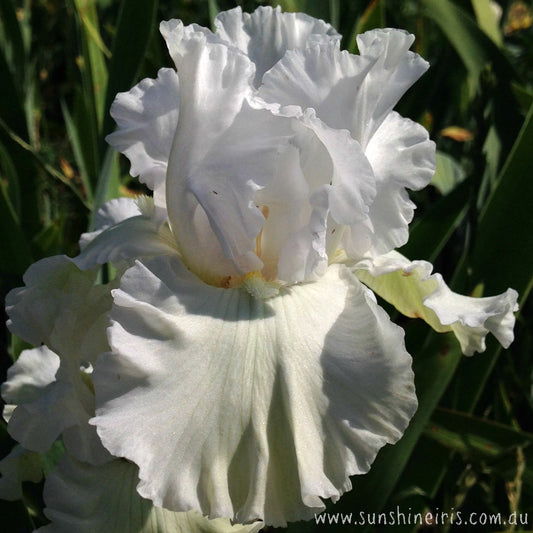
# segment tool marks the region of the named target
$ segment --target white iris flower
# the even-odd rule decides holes
[[[324,499],[336,500],[351,487],[349,476],[367,472],[381,447],[400,439],[417,407],[411,361],[404,344],[404,333],[376,302],[373,290],[408,316],[419,316],[439,331],[454,331],[465,354],[484,350],[488,331],[506,347],[512,342],[517,293],[511,289],[499,296],[476,299],[453,294],[427,262],[408,260],[393,250],[406,243],[414,208],[407,191],[426,187],[435,171],[435,146],[422,127],[392,110],[402,95],[425,71],[429,64],[409,49],[415,37],[401,30],[373,30],[358,37],[359,56],[339,50],[339,36],[330,25],[305,15],[259,7],[251,16],[238,8],[218,15],[215,33],[171,19],[160,27],[177,70],[160,69],[157,79],[145,79],[127,93],[119,93],[111,110],[119,128],[107,140],[131,160],[131,173],[153,190],[153,201],[113,200],[100,210],[97,231],[82,237],[83,252],[73,260],[63,257],[40,261],[26,273],[24,288],[13,291],[7,299],[12,331],[40,348],[22,353],[3,389],[11,433],[26,449],[43,452],[61,435],[68,453],[47,482],[45,494],[49,516],[63,527],[104,527],[101,522],[83,522],[80,494],[58,496],[67,487],[86,486],[82,497],[92,501],[103,479],[110,496],[93,503],[100,513],[111,512],[117,475],[152,514],[194,510],[211,518],[226,517],[257,529],[256,519],[275,526],[310,517],[324,509]],[[95,285],[96,267],[113,262],[119,274],[110,285]]]

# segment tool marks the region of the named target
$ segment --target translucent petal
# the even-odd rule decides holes
[[[183,27],[179,21],[171,21],[160,26],[179,72],[181,83],[180,106],[180,118],[171,154],[167,178],[167,204],[170,220],[184,260],[190,268],[211,283],[220,285],[227,277],[261,269],[262,263],[254,252],[255,240],[266,220],[254,201],[254,194],[274,178],[277,163],[293,134],[289,119],[274,116],[271,112],[247,101],[253,92],[250,83],[254,70],[253,65],[246,56],[237,50],[217,41],[218,37],[193,27]]]
[[[88,421],[94,410],[94,396],[91,389],[84,383],[81,376],[69,375],[64,369],[60,369],[60,357],[44,346],[35,349],[23,351],[16,363],[8,371],[8,379],[2,386],[2,397],[7,404],[15,407],[8,418],[8,430],[11,436],[29,450],[42,453],[47,451],[58,437],[66,432],[75,442],[70,443],[65,439],[66,445],[78,458],[98,463],[108,460],[109,456],[98,441],[94,428],[88,425]]]
[[[55,381],[55,377],[58,370],[60,362],[59,357],[45,346],[39,348],[24,350],[20,355],[16,362],[8,369],[6,381],[1,386],[1,391],[2,397],[7,404],[12,404],[29,403],[34,401],[39,398],[44,388]]]
[[[73,263],[81,270],[86,270],[108,263],[117,263],[147,256],[177,253],[176,245],[167,225],[160,226],[157,221],[144,215],[129,218],[107,228],[94,237],[78,256],[72,259]]]
[[[288,283],[292,283],[317,279],[325,273],[328,263],[328,257],[326,251],[326,227],[329,210],[329,186],[325,186],[314,192],[310,199],[312,210],[308,224],[303,227],[298,231],[291,234],[286,240],[279,256],[278,271],[278,278]]]
[[[415,37],[401,30],[388,29],[370,31],[358,37],[361,55],[357,56],[341,50],[333,43],[287,53],[264,77],[263,84],[259,89],[259,95],[267,101],[287,105],[297,105],[303,108],[313,108],[320,119],[332,128],[349,130],[353,138],[358,141],[365,150],[371,138],[404,93],[425,71],[429,65],[418,55],[408,50]]]
[[[104,230],[129,218],[141,215],[141,212],[135,199],[129,198],[117,198],[109,201],[99,208],[96,214],[94,225],[95,231],[83,233],[80,238],[80,247],[82,250]]]
[[[303,109],[310,108],[314,110],[319,118],[332,128],[354,130],[354,126],[365,113],[366,103],[359,98],[359,92],[369,71],[376,62],[376,58],[357,56],[341,50],[336,42],[321,46],[316,46],[302,50],[289,51],[275,66],[265,74],[262,85],[258,88],[258,94],[268,102],[277,103],[284,106],[296,105]]]
[[[409,87],[413,85],[428,68],[429,64],[417,54],[408,50],[414,41],[414,36],[402,30],[386,28],[373,30],[357,36],[357,43],[361,56],[377,60],[366,77],[358,93],[358,99],[360,103],[360,112],[357,116],[353,116],[353,126],[349,128],[353,135],[362,145],[364,149],[380,125]]]
[[[431,274],[432,265],[425,261],[410,261],[396,251],[385,255],[359,262],[355,267],[359,278],[374,291],[392,304],[405,315],[423,319],[438,332],[453,331],[460,343],[464,354],[471,355],[475,352],[484,352],[486,347],[485,336],[491,332],[506,349],[514,339],[513,331],[515,320],[514,313],[517,309],[517,292],[511,288],[498,296],[479,298],[464,296],[452,292],[444,282],[440,274]]]
[[[297,121],[293,124],[295,135],[291,144],[299,150],[299,169],[294,169],[294,161],[289,159],[290,166],[282,159],[275,179],[256,195],[256,202],[265,203],[269,210],[269,216],[262,233],[262,253],[268,258],[273,251],[270,246],[274,245],[274,250],[279,251],[278,278],[291,283],[316,279],[327,263],[326,238],[326,222],[329,215],[333,223],[354,225],[368,219],[369,208],[376,194],[375,179],[372,169],[359,144],[351,138],[347,130],[333,130],[316,117],[312,108],[302,112],[298,107],[276,109],[281,116],[292,117]],[[273,236],[273,229],[277,231],[278,237]]]
[[[124,460],[114,460],[102,466],[96,467],[79,462],[66,455],[47,479],[44,491],[45,513],[52,523],[39,529],[38,533],[94,533],[99,532],[116,533],[255,533],[260,530],[263,524],[259,522],[248,526],[232,525],[228,519],[219,519],[210,521],[195,512],[177,513],[154,507],[150,501],[140,497],[135,489],[138,479],[138,470],[136,466]]]
[[[27,481],[38,483],[42,478],[43,473],[39,454],[26,450],[17,444],[7,456],[0,461],[0,499],[11,501],[22,499],[22,482]]]
[[[257,67],[254,82],[255,86],[259,86],[264,73],[276,64],[285,54],[287,50],[304,48],[318,43],[331,41],[338,42],[341,37],[331,25],[302,13],[282,13],[279,6],[274,9],[268,6],[258,8],[251,14],[243,13],[240,7],[220,13],[215,20],[216,33],[221,37],[247,54]]]
[[[406,189],[419,190],[425,187],[430,181],[435,171],[435,144],[429,140],[428,132],[420,125],[391,111],[368,143],[365,154],[369,161],[375,176],[377,192],[369,210],[369,216],[373,230],[370,237],[371,247],[369,251],[370,255],[382,255],[405,244],[408,239],[408,225],[413,217],[415,206],[409,197]],[[353,227],[352,233],[365,232],[365,227]]]
[[[46,450],[61,433],[67,448],[80,459],[98,463],[108,459],[108,454],[101,445],[92,426],[87,423],[94,412],[94,395],[88,371],[101,352],[108,350],[106,331],[108,320],[107,314],[111,306],[111,285],[94,285],[96,273],[91,271],[81,272],[67,256],[58,256],[39,261],[28,270],[23,279],[27,286],[11,291],[7,298],[8,325],[12,331],[33,344],[45,346],[25,352],[10,370],[9,379],[3,386],[2,393],[7,403],[16,406],[9,419],[8,432],[29,449],[42,452]]]
[[[34,263],[26,272],[23,277],[24,287],[13,289],[6,297],[6,311],[9,317],[7,324],[12,332],[27,342],[37,346],[44,343],[54,349],[50,344],[50,336],[54,329],[58,320],[67,308],[82,302],[94,284],[97,272],[89,271],[81,273],[68,256],[53,256]]]
[[[323,140],[328,128],[336,128],[335,141],[330,140],[326,145],[331,156],[344,171],[336,199],[343,208],[335,210],[335,202],[330,206],[333,223],[350,226],[343,234],[343,246],[350,255],[360,257],[369,250],[374,254],[381,254],[405,243],[408,237],[408,224],[413,217],[414,204],[410,201],[405,189],[419,190],[430,181],[435,169],[435,148],[424,128],[390,110],[396,99],[374,120],[371,115],[379,104],[378,97],[388,90],[377,82],[385,84],[401,75],[396,72],[411,57],[407,50],[413,39],[403,32],[376,32],[373,44],[365,49],[366,56],[357,56],[342,52],[333,44],[290,52],[265,75],[263,84],[259,89],[259,95],[267,101],[313,109],[324,126],[315,129]],[[398,41],[399,52],[387,51],[393,56],[388,59],[371,54],[381,46],[388,49],[391,45],[388,41]],[[426,63],[419,59],[413,59],[412,76]],[[359,143],[353,139],[359,139],[365,146],[364,154]],[[348,163],[360,152],[359,161]],[[408,87],[402,77],[402,90]],[[372,131],[361,130],[364,124]],[[349,129],[353,138],[346,132],[341,129]],[[352,194],[359,189],[360,196]]]
[[[338,224],[351,225],[367,218],[369,207],[372,203],[376,195],[375,177],[372,169],[359,144],[351,138],[347,130],[336,130],[329,127],[311,113],[305,113],[303,117],[304,124],[312,129],[326,149],[332,163],[332,172],[329,181],[331,185],[329,197],[329,205],[332,217]]]
[[[140,181],[154,191],[154,197],[164,202],[165,192],[165,178],[172,142],[178,121],[179,109],[179,80],[176,71],[167,67],[158,71],[157,79],[144,79],[128,92],[118,93],[110,111],[118,126],[118,130],[106,137],[108,143],[127,157],[131,163],[131,176],[139,176]]]
[[[159,506],[175,510],[196,509],[210,517],[229,516],[242,523],[261,518],[268,524],[283,525],[289,520],[308,519],[325,507],[322,498],[336,499],[351,486],[348,475],[367,472],[378,450],[386,443],[398,441],[416,407],[411,360],[404,347],[403,333],[376,304],[372,294],[342,265],[334,265],[316,282],[281,289],[278,296],[266,300],[256,299],[242,289],[221,289],[203,284],[175,258],[160,257],[128,269],[115,296],[110,337],[113,353],[100,358],[95,369],[98,432],[108,450],[140,465],[139,493]]]
[[[282,156],[276,173],[271,183],[265,188],[257,192],[255,196],[256,203],[260,206],[266,215],[266,219],[260,235],[260,256],[264,264],[262,274],[267,279],[274,280],[280,277],[278,265],[281,250],[293,233],[298,231],[309,223],[311,209],[309,201],[312,186],[310,182],[308,173],[302,164],[300,152],[296,146],[290,146]],[[317,151],[326,156],[318,160],[322,163],[329,163],[327,156],[319,145],[319,141],[314,136],[315,144],[309,146],[309,152]],[[300,264],[295,267],[300,269]]]

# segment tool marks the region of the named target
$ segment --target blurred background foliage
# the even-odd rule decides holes
[[[420,409],[400,443],[383,449],[368,475],[353,478],[354,489],[328,510],[354,514],[387,512],[428,513],[424,524],[370,525],[366,531],[530,531],[533,526],[533,335],[531,302],[527,299],[533,280],[533,39],[531,2],[506,0],[288,0],[277,2],[214,0],[0,0],[0,263],[2,295],[22,283],[22,274],[33,261],[54,254],[77,254],[79,234],[91,227],[94,211],[107,199],[144,192],[128,174],[129,164],[106,146],[104,138],[115,127],[108,111],[116,92],[127,90],[143,77],[155,77],[159,68],[172,65],[156,26],[161,19],[176,18],[209,26],[217,11],[241,5],[248,12],[260,5],[281,5],[284,10],[302,11],[331,22],[343,36],[342,46],[356,53],[356,34],[377,27],[401,27],[417,35],[414,49],[431,63],[431,68],[401,101],[398,111],[423,124],[437,144],[437,171],[431,187],[412,195],[418,207],[409,242],[402,251],[410,258],[430,259],[458,291],[468,294],[496,294],[511,286],[519,291],[521,308],[511,349],[503,351],[490,338],[486,353],[470,358],[461,357],[454,338],[429,332],[425,324],[404,320],[390,311],[405,328],[408,348],[413,355]],[[45,522],[39,485],[27,483],[24,502],[0,502],[0,514],[5,532],[24,533]],[[516,511],[518,524],[459,526],[442,520],[440,512],[501,513],[502,519]],[[2,329],[2,382],[8,366],[24,346]],[[313,522],[290,524],[288,532],[353,531],[353,525],[317,525]],[[0,427],[0,451],[4,456],[13,445],[3,423]]]

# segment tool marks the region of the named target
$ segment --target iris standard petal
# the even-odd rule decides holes
[[[98,359],[94,377],[97,399],[95,424],[105,446],[115,455],[128,458],[140,467],[139,493],[159,506],[176,510],[196,509],[210,517],[227,516],[244,523],[260,518],[268,524],[282,525],[291,520],[310,518],[325,507],[322,498],[338,499],[350,487],[349,475],[367,472],[378,450],[386,443],[398,441],[416,408],[411,360],[404,347],[402,330],[391,323],[370,292],[342,265],[333,265],[317,282],[281,289],[278,296],[265,300],[255,298],[242,289],[219,289],[200,282],[177,258],[159,257],[131,268],[123,276],[120,289],[114,292],[115,304],[111,314],[110,342],[114,352]]]
[[[329,208],[329,198],[330,186],[325,185],[314,192],[309,200],[312,210],[307,224],[287,237],[279,255],[278,268],[278,277],[289,284],[303,281],[315,280],[324,274],[328,265],[328,257],[326,251],[326,233]]]
[[[369,217],[373,229],[370,235],[371,248],[367,251],[371,255],[381,255],[405,244],[408,240],[408,226],[413,217],[416,206],[409,198],[407,190],[420,190],[430,182],[436,168],[435,145],[429,138],[428,132],[420,125],[394,112],[390,112],[369,141],[365,152],[374,173],[376,182],[376,193],[375,198],[369,209]],[[350,229],[354,233],[366,231],[366,225]],[[362,255],[363,250],[354,250]]]
[[[355,145],[362,156],[362,163],[348,165],[349,159],[331,143],[325,144],[331,157],[344,169],[342,184],[337,197],[344,204],[341,216],[332,203],[332,219],[336,224],[347,225],[342,241],[344,249],[352,256],[359,257],[366,253],[381,254],[405,243],[408,237],[408,224],[413,217],[414,205],[407,196],[406,188],[417,190],[428,184],[435,170],[435,148],[425,129],[391,111],[392,107],[408,87],[406,79],[413,81],[423,71],[424,61],[407,51],[413,37],[399,30],[377,31],[365,36],[364,56],[352,55],[331,44],[289,52],[267,73],[257,93],[267,101],[313,109],[324,126],[316,130],[319,135],[327,127],[340,138],[342,132],[350,140],[343,145]],[[409,77],[394,83],[395,97],[390,96],[382,110],[379,98],[387,91],[387,80],[397,78],[404,62],[412,64]],[[364,203],[348,192],[361,188],[366,182],[373,185],[372,195],[367,194]],[[377,52],[380,48],[392,57],[380,57]],[[332,241],[341,242],[340,231]],[[365,144],[365,152],[355,139]],[[349,130],[352,137],[340,130]],[[393,42],[400,48],[394,51]],[[370,173],[372,180],[364,179]]]
[[[302,13],[282,13],[280,7],[273,8],[268,6],[258,8],[251,14],[243,13],[240,7],[235,8],[218,14],[215,20],[216,33],[223,39],[244,52],[254,63],[256,67],[254,83],[257,88],[260,84],[264,73],[276,64],[285,54],[289,50],[305,48],[314,44],[331,41],[339,42],[341,37],[330,24]]]
[[[267,101],[285,106],[296,105],[303,109],[312,108],[320,119],[331,128],[353,130],[353,125],[363,118],[366,102],[360,100],[358,94],[368,73],[378,58],[350,54],[346,51],[341,51],[336,43],[329,43],[324,45],[289,52],[265,74],[262,84],[258,89],[258,95]]]
[[[288,207],[300,215],[300,224],[285,227],[281,229],[285,240],[280,248],[278,267],[278,277],[285,282],[293,283],[315,279],[323,273],[328,260],[326,229],[331,235],[335,224],[361,224],[368,220],[368,213],[376,192],[375,178],[372,169],[359,144],[351,138],[347,130],[333,130],[316,117],[312,108],[302,113],[299,109],[284,108],[279,113],[296,117],[298,121],[293,127],[297,133],[293,142],[300,152],[300,166],[305,185],[306,194],[291,195],[293,200],[289,205],[287,195],[293,188],[292,184],[302,180],[289,168],[284,174],[282,166],[278,167],[278,172],[283,178],[284,187],[280,187],[273,181],[279,199],[270,194],[270,200],[275,207],[286,201]],[[263,230],[268,240],[270,226],[276,223],[270,218]],[[267,186],[256,198],[268,197],[270,186]],[[267,255],[270,250],[264,246]],[[273,216],[280,214],[273,211]]]
[[[331,160],[332,173],[323,177],[331,186],[329,194],[329,207],[333,218],[338,224],[351,225],[367,219],[370,206],[376,195],[376,186],[374,172],[361,148],[360,144],[352,138],[347,130],[337,130],[329,127],[311,112],[305,112],[302,118],[303,124],[312,130],[325,148],[327,155]]]
[[[354,55],[340,49],[332,43],[287,53],[264,77],[264,82],[257,93],[268,102],[277,102],[283,105],[296,105],[313,108],[319,118],[329,126],[338,129],[347,129],[365,150],[369,141],[404,93],[428,68],[428,63],[418,55],[408,50],[414,40],[413,36],[402,30],[384,29],[370,31],[358,37],[360,55]]]
[[[225,279],[261,269],[262,263],[254,252],[256,238],[266,220],[254,201],[254,194],[273,179],[278,161],[293,134],[290,120],[274,116],[269,110],[258,108],[258,102],[248,101],[252,94],[251,81],[255,67],[242,52],[217,41],[218,37],[195,28],[185,27],[176,20],[162,24],[161,29],[180,74],[180,118],[172,149],[167,177],[167,203],[169,218],[184,260],[191,269],[211,283],[221,286]]]
[[[110,111],[118,126],[117,130],[106,137],[108,143],[127,157],[131,164],[130,172],[132,176],[139,176],[140,181],[153,190],[156,203],[164,206],[165,190],[165,178],[172,142],[178,121],[179,109],[179,79],[174,69],[164,68],[158,72],[157,79],[144,79],[129,91],[117,94]]]
[[[357,36],[357,42],[361,56],[377,60],[373,65],[358,92],[358,97],[361,112],[352,118],[357,118],[350,130],[352,134],[362,145],[364,149],[380,125],[409,87],[413,85],[429,67],[429,63],[416,53],[408,51],[414,40],[414,36],[402,30],[386,28],[372,30]]]
[[[322,177],[324,183],[332,183],[330,205],[332,218],[339,224],[352,225],[367,218],[369,208],[376,194],[375,180],[372,169],[359,143],[346,131],[351,123],[357,92],[373,63],[368,59],[342,52],[333,44],[290,52],[265,75],[264,82],[257,92],[259,96],[269,102],[276,102],[283,106],[295,106],[304,111],[301,115],[301,122],[314,132],[326,149],[326,154],[318,154],[323,158],[330,158],[332,163],[331,172]]]
[[[485,340],[487,333],[491,332],[506,349],[514,339],[513,330],[515,321],[514,312],[518,310],[517,300],[518,294],[512,288],[497,296],[476,298],[460,295],[451,291],[444,282],[440,274],[431,274],[433,266],[425,261],[410,261],[396,251],[385,255],[364,260],[355,265],[357,276],[376,293],[392,304],[405,315],[423,319],[438,332],[453,331],[460,343],[463,353],[467,355],[485,351]]]

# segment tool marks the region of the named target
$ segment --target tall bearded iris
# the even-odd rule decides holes
[[[111,111],[119,127],[107,140],[131,160],[131,173],[153,190],[153,199],[112,201],[100,211],[97,232],[83,235],[79,257],[47,259],[28,270],[25,287],[12,292],[7,301],[12,331],[41,348],[23,353],[2,392],[9,406],[10,431],[28,450],[37,450],[36,427],[48,436],[44,449],[61,435],[68,454],[50,479],[47,504],[53,521],[79,526],[79,506],[59,498],[57,492],[92,475],[128,467],[138,496],[162,512],[195,510],[212,518],[226,517],[245,524],[260,520],[276,526],[311,517],[351,488],[349,476],[367,472],[381,446],[399,440],[417,407],[410,357],[404,346],[404,333],[376,302],[374,291],[407,315],[421,317],[439,331],[454,331],[465,354],[483,351],[488,331],[506,347],[512,342],[517,293],[511,289],[499,296],[476,299],[453,294],[428,262],[409,260],[393,250],[406,243],[414,206],[406,192],[427,186],[435,169],[435,147],[422,127],[392,110],[399,99],[429,65],[409,48],[415,38],[401,30],[375,30],[358,36],[359,56],[339,50],[340,37],[330,25],[305,15],[260,8],[249,16],[238,8],[218,15],[215,32],[172,19],[159,27],[177,69],[160,69],[157,79],[145,79],[127,93],[118,94]],[[119,274],[109,286],[94,285],[97,264],[114,263]],[[51,374],[40,384],[32,373],[32,360],[49,361]],[[87,297],[98,302],[88,310]],[[33,382],[23,395],[24,380]]]

